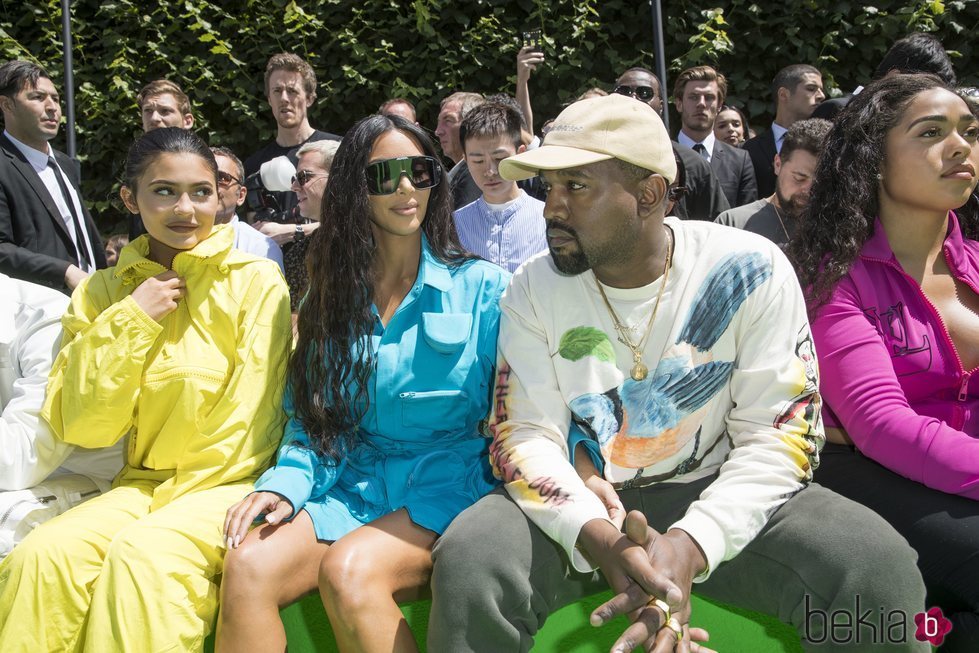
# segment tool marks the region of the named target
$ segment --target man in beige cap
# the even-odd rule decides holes
[[[816,366],[804,300],[792,269],[776,245],[754,235],[708,223],[665,218],[676,168],[668,135],[653,108],[615,94],[573,103],[556,120],[543,147],[503,160],[499,174],[514,181],[539,174],[549,191],[544,211],[549,249],[518,269],[503,299],[491,455],[504,486],[460,515],[435,545],[430,651],[527,651],[548,614],[605,586],[596,567],[618,594],[591,614],[595,626],[627,613],[634,621],[612,647],[612,651],[706,651],[703,632],[689,627],[692,582],[704,596],[781,617],[797,628],[807,649],[831,639],[835,650],[926,650],[914,637],[913,615],[924,608],[924,589],[911,547],[876,514],[811,482],[823,440]],[[857,619],[867,610],[900,616],[901,627],[872,635]],[[825,617],[852,614],[848,632]]]

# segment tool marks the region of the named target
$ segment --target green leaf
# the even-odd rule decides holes
[[[587,356],[593,356],[603,362],[615,362],[614,348],[607,335],[599,329],[591,327],[576,327],[564,333],[561,338],[559,345],[559,355],[568,360],[577,361]]]

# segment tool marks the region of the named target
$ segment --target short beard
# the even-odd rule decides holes
[[[582,248],[581,243],[575,230],[568,226],[561,224],[556,224],[552,221],[547,221],[547,227],[552,228],[559,229],[569,234],[575,241],[577,249],[572,253],[559,254],[549,246],[549,251],[552,261],[559,272],[566,275],[577,275],[585,272],[592,267],[591,263]]]
[[[784,218],[794,221],[798,220],[807,205],[804,204],[800,205],[793,197],[789,198],[782,195],[776,185],[775,194],[778,200],[779,207]]]
[[[577,275],[585,272],[593,267],[585,254],[580,249],[579,243],[579,250],[571,254],[556,254],[554,250],[550,250],[550,254],[555,266],[560,273],[567,275]]]

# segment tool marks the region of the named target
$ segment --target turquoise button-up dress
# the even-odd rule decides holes
[[[362,436],[339,463],[320,457],[308,447],[309,439],[296,414],[288,391],[285,400],[288,421],[276,464],[257,481],[255,490],[275,492],[291,502],[295,514],[304,509],[311,517],[318,540],[334,541],[357,527],[404,507],[414,523],[440,534],[457,514],[497,486],[488,461],[489,440],[479,430],[489,413],[494,381],[499,314],[499,299],[511,276],[496,265],[477,259],[452,267],[434,258],[424,237],[417,280],[385,327],[377,317],[371,340],[377,366],[368,389],[370,404],[359,425]]]

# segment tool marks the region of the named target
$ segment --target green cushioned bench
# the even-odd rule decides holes
[[[803,651],[795,631],[772,617],[744,611],[693,596],[692,607],[696,625],[709,629],[711,636],[710,646],[721,653],[750,651],[754,653],[795,653]],[[534,653],[606,653],[626,626],[626,620],[621,618],[599,628],[592,628],[587,621],[590,611],[612,596],[610,591],[592,596],[570,605],[553,614],[538,635],[533,649]],[[283,610],[281,615],[287,631],[290,653],[337,653],[331,629],[318,596],[314,594]],[[424,639],[427,630],[430,601],[420,601],[403,605],[402,610],[418,641],[421,652],[426,650]],[[209,653],[213,650],[213,635],[205,644],[205,650]]]

